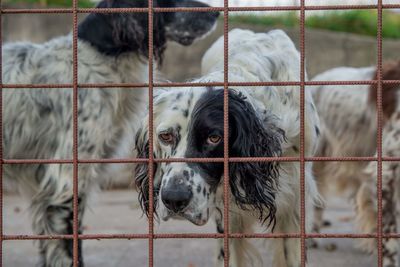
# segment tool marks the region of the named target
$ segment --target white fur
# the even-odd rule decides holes
[[[332,86],[326,85],[311,88],[322,123],[322,134],[317,155],[328,157],[343,157],[347,156],[366,157],[376,156],[377,142],[377,111],[375,105],[368,101],[370,85]],[[329,189],[334,189],[335,194],[345,194],[356,202],[356,226],[361,233],[376,233],[377,207],[376,188],[377,166],[376,162],[355,161],[353,162],[319,162],[314,165],[318,184],[321,193],[327,197]],[[383,162],[382,186],[383,202],[383,232],[395,232],[395,206],[394,193],[400,184],[398,178],[398,162]],[[312,80],[319,81],[358,81],[373,80],[376,72],[376,67],[358,68],[350,68],[342,67],[327,71],[317,76]],[[399,119],[399,104],[396,110],[387,121],[383,121],[384,125],[383,132],[383,156],[398,156],[400,149],[399,143],[400,137],[395,133],[400,130]],[[398,245],[396,239],[383,239],[383,256],[384,266],[399,266],[397,257]],[[362,249],[369,252],[376,252],[376,243],[374,239],[363,239],[360,243]],[[315,225],[317,232],[322,225],[322,209],[316,212]]]
[[[283,31],[277,30],[266,33],[256,33],[246,30],[236,29],[229,32],[229,68],[228,78],[230,82],[295,81],[300,81],[300,56],[293,43]],[[187,109],[189,114],[193,112],[193,107],[199,98],[208,88],[193,88],[165,89],[156,94],[154,117],[154,140],[155,154],[162,158],[169,157],[184,157],[188,119],[181,115],[181,109]],[[260,87],[247,88],[239,87],[232,88],[242,93],[263,119],[264,110],[274,119],[274,123],[285,132],[286,139],[283,143],[283,156],[299,156],[300,146],[300,89],[295,86],[273,87]],[[300,233],[300,162],[282,162],[280,171],[278,192],[275,200],[277,209],[276,220],[276,232],[289,233]],[[202,62],[202,77],[192,82],[224,82],[223,36],[217,41],[211,46],[204,56]],[[300,267],[300,239],[274,239],[274,266],[285,267]],[[305,91],[305,142],[304,151],[306,157],[313,156],[316,149],[319,121],[310,92]],[[231,195],[230,212],[230,221],[231,232],[244,232],[249,233],[257,223],[258,219],[256,212],[245,211],[236,206]],[[236,239],[231,242],[230,257],[230,266],[245,266],[258,252],[244,239]],[[305,180],[306,228],[309,231],[314,202],[319,198],[312,173],[312,163],[305,163]],[[182,137],[175,154],[171,156],[171,149],[162,145],[157,138],[162,130],[177,124],[181,126]],[[173,174],[163,175],[165,164],[160,164],[155,175],[155,187],[160,188]],[[218,211],[223,209],[221,185],[215,196],[210,196],[216,200],[208,207],[212,209],[214,204]],[[165,219],[169,218],[164,205],[159,198],[158,203],[159,214]],[[187,167],[186,163],[169,163],[167,167],[175,171]],[[202,203],[196,200],[194,205],[189,205],[189,210],[199,210]],[[217,225],[222,223],[221,213],[214,212]],[[195,224],[202,225],[209,218],[203,217]],[[218,257],[217,266],[223,266],[223,257]],[[146,139],[146,132],[139,138]],[[178,94],[182,94],[178,102],[176,99]],[[223,249],[221,241],[219,251]],[[253,258],[254,263],[261,263]],[[174,111],[173,106],[179,107]],[[189,99],[191,104],[187,105]],[[163,181],[159,179],[164,176]]]

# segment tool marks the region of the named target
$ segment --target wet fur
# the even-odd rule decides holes
[[[298,156],[300,128],[299,117],[299,91],[297,87],[278,87],[230,88],[228,93],[229,105],[229,157],[257,157]],[[265,231],[289,233],[300,232],[300,165],[294,162],[269,162],[233,163],[229,163],[230,204],[230,231],[236,233],[252,232],[255,225],[260,224]],[[212,147],[205,142],[209,133],[223,134],[223,92],[221,88],[206,87],[202,88],[188,88],[160,89],[155,92],[154,105],[153,141],[155,158],[193,158],[204,157],[208,158],[223,157],[223,141]],[[204,225],[212,216],[216,223],[218,233],[224,233],[223,216],[223,163],[189,163],[157,163],[154,170],[154,209],[160,218],[166,220],[180,216],[198,225]],[[266,33],[256,33],[249,31],[236,29],[229,32],[229,82],[292,81],[299,79],[300,56],[290,38],[283,31],[273,31]],[[193,82],[221,82],[224,78],[223,41],[221,37],[204,55],[202,63],[203,76]],[[300,240],[274,239],[272,249],[274,266],[283,267],[300,267]],[[167,209],[162,200],[162,191],[172,187],[177,179],[191,190],[192,198],[184,212],[177,216]],[[230,266],[246,266],[250,262],[261,265],[258,252],[264,253],[263,248],[255,248],[245,239],[235,239],[230,244]],[[306,90],[305,153],[307,157],[313,155],[320,132],[318,116],[310,94]],[[148,164],[142,164],[137,167],[136,182],[140,192],[140,199],[144,211],[148,213]],[[306,162],[305,171],[305,183],[307,212],[307,216],[312,216],[312,207],[318,195],[311,170],[312,164]],[[137,134],[136,147],[142,157],[148,157],[148,126],[146,122]],[[224,250],[220,239],[216,252],[216,266],[223,266]],[[175,138],[172,144],[167,145],[157,136],[166,131],[172,134]]]

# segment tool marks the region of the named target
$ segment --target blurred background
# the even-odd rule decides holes
[[[375,65],[377,48],[377,11],[365,10],[333,11],[306,11],[306,68],[310,78],[330,68],[341,66],[351,66],[358,67]],[[135,190],[131,188],[131,181],[119,180],[117,176],[111,187],[107,191],[94,196],[84,221],[85,233],[148,233],[147,221],[140,211]],[[72,14],[2,14],[2,27],[3,43],[19,41],[26,41],[41,43],[60,35],[68,34],[72,27]],[[148,240],[92,240],[84,242],[84,257],[86,266],[148,266]],[[193,267],[212,266],[215,256],[215,240],[205,240],[187,239],[183,240],[155,240],[155,266]],[[166,78],[172,81],[185,81],[199,76],[201,57],[214,41],[223,34],[223,19],[221,15],[217,29],[206,38],[189,47],[183,47],[174,43],[169,44],[161,71]],[[318,248],[308,250],[309,266],[352,266],[356,267],[377,266],[376,256],[365,254],[355,248],[355,241],[348,239],[322,239]],[[229,12],[229,28],[243,28],[261,32],[277,28],[285,30],[299,48],[299,13],[292,11],[277,11],[273,12]],[[31,234],[28,204],[11,188],[7,187],[4,199],[4,234]],[[393,9],[383,11],[383,60],[400,59],[400,11]],[[329,233],[350,233],[355,230],[352,223],[354,214],[350,203],[344,199],[333,197],[328,200],[326,217],[330,220],[331,226],[323,231]],[[3,251],[3,266],[33,266],[37,261],[36,243],[30,241],[5,241]],[[71,7],[72,0],[5,0],[2,8],[34,8]],[[215,227],[212,222],[203,227],[195,227],[188,223],[175,221],[166,223],[156,224],[156,232],[172,233],[187,232],[215,233]],[[258,6],[299,5],[299,0],[229,0],[229,6]],[[306,0],[306,5],[361,5],[376,4],[377,0]],[[89,0],[79,0],[79,7],[93,7],[97,3]],[[223,6],[223,0],[202,0],[213,6]],[[262,255],[265,261],[265,266],[270,266],[269,248]],[[398,4],[400,0],[384,0],[384,4]],[[253,240],[254,244],[259,247],[265,244],[263,240]],[[80,13],[80,20],[85,16]]]
[[[306,48],[307,70],[310,77],[335,66],[368,66],[376,63],[376,50],[377,12],[372,10],[352,10],[348,11],[306,11]],[[72,29],[72,14],[4,14],[3,19],[3,42],[21,41],[43,42],[58,35],[67,34]],[[199,76],[201,57],[207,49],[217,38],[223,34],[222,16],[216,31],[205,40],[189,47],[183,47],[173,43],[169,45],[162,71],[168,79],[175,81],[181,81]],[[285,30],[297,45],[299,44],[299,13],[292,11],[277,11],[273,12],[229,12],[229,28],[244,28],[259,31],[267,31],[273,28],[280,28]],[[400,11],[392,9],[383,11],[383,23],[384,59],[389,58],[394,59],[399,57],[398,49],[400,41]],[[16,8],[71,7],[73,0],[6,0],[2,6]],[[270,1],[252,0],[229,0],[229,6],[265,6],[288,5],[299,5],[299,0],[274,0]],[[376,0],[307,0],[306,5],[326,5],[339,4],[344,5],[359,5],[376,4]],[[79,7],[93,7],[97,3],[90,0],[79,0]],[[213,6],[223,6],[223,0],[201,0]],[[399,3],[399,0],[383,0],[385,4]]]

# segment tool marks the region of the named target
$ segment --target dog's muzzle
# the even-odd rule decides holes
[[[185,183],[183,177],[173,177],[169,182],[167,186],[162,189],[161,195],[161,199],[164,204],[166,208],[175,213],[179,213],[185,210],[185,209],[189,204],[193,196],[193,193],[191,187]]]

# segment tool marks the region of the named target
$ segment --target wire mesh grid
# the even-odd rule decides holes
[[[229,267],[229,240],[236,238],[301,238],[301,266],[306,266],[306,238],[373,238],[377,239],[378,257],[378,266],[382,266],[382,243],[384,238],[400,238],[400,233],[382,233],[382,162],[389,161],[400,161],[400,157],[383,157],[382,152],[382,84],[400,84],[399,80],[382,80],[382,10],[387,9],[400,9],[400,4],[383,4],[381,0],[377,0],[377,4],[371,5],[348,5],[310,6],[306,5],[305,0],[301,0],[299,6],[230,7],[226,0],[223,7],[189,8],[184,7],[174,8],[153,8],[153,0],[148,0],[148,8],[78,8],[78,0],[73,0],[72,8],[20,9],[1,8],[0,16],[5,14],[70,13],[73,17],[73,84],[4,84],[0,79],[0,127],[2,127],[3,111],[2,90],[14,90],[26,88],[34,89],[47,88],[55,90],[65,88],[73,89],[73,159],[4,159],[3,154],[3,132],[0,130],[0,183],[3,185],[3,164],[73,164],[73,233],[65,235],[4,235],[3,230],[3,186],[0,187],[0,260],[2,264],[3,252],[3,241],[14,240],[73,239],[73,267],[79,266],[79,240],[102,239],[147,239],[149,243],[149,266],[154,266],[154,239],[190,238],[199,239],[224,239],[224,266]],[[154,158],[153,153],[149,153],[149,158],[91,159],[80,159],[78,153],[78,88],[125,88],[131,90],[144,87],[148,87],[149,107],[149,151],[153,151],[153,89],[159,87],[175,87],[178,91],[181,86],[201,87],[206,86],[224,86],[224,158],[180,158],[158,159]],[[377,198],[378,212],[376,233],[366,234],[345,234],[307,233],[305,229],[305,163],[312,161],[377,161]],[[304,150],[304,122],[305,110],[304,106],[306,86],[321,85],[357,85],[355,84],[376,85],[377,91],[377,156],[371,157],[305,157]],[[261,161],[299,162],[301,169],[300,183],[301,187],[301,222],[300,233],[229,233],[229,162],[248,162],[252,161],[263,162]],[[315,10],[352,10],[355,9],[366,9],[377,10],[377,80],[363,81],[305,81],[305,12]],[[229,86],[299,86],[300,94],[300,157],[229,157],[228,138],[228,90]],[[300,11],[300,81],[290,82],[228,82],[228,45],[229,13],[243,11]],[[224,13],[224,82],[196,83],[153,83],[153,16],[155,12],[208,12],[219,11]],[[137,12],[147,13],[149,36],[148,44],[149,76],[148,83],[138,84],[79,84],[78,79],[77,30],[79,13],[135,13]],[[146,163],[149,167],[149,209],[148,234],[79,234],[78,207],[78,165],[92,163]],[[160,162],[224,162],[224,233],[177,233],[171,234],[154,232],[154,213],[153,176],[154,164]],[[2,37],[0,19],[0,42]],[[3,68],[0,64],[0,74]],[[0,62],[2,57],[0,50]]]

